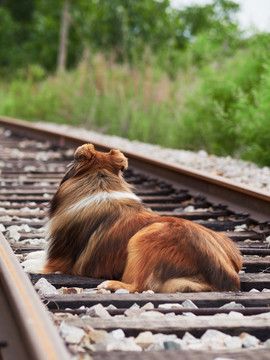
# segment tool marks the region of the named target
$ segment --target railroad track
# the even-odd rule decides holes
[[[126,180],[134,185],[137,193],[150,208],[162,215],[169,215],[186,218],[218,231],[224,232],[236,242],[243,255],[243,269],[241,273],[241,292],[237,293],[141,294],[115,293],[98,293],[96,289],[101,280],[58,274],[41,275],[32,273],[28,278],[20,266],[10,265],[26,259],[29,254],[42,249],[44,242],[47,205],[73,156],[75,147],[91,140],[57,133],[15,120],[0,117],[0,166],[1,170],[0,213],[0,228],[6,239],[1,236],[1,310],[8,314],[0,328],[0,359],[11,359],[18,348],[17,358],[44,359],[90,356],[95,359],[131,359],[135,358],[154,359],[167,357],[173,359],[215,359],[219,357],[238,359],[269,359],[268,341],[270,334],[270,195],[248,187],[240,187],[236,184],[184,168],[176,168],[124,152],[129,159],[130,168],[125,174]],[[44,318],[52,317],[56,327],[46,320],[40,320],[34,341],[23,322],[25,317],[34,316],[30,323],[38,322],[38,316],[26,312],[23,302],[29,305],[27,294],[38,307],[34,314],[41,313]],[[25,289],[24,294],[16,293],[15,298],[19,299],[19,305],[6,306],[13,303],[11,290]],[[40,304],[30,281],[35,285],[47,310]],[[220,333],[209,332],[209,329],[216,330],[233,337],[220,340]],[[64,348],[56,333],[57,327],[69,351]],[[98,150],[108,150],[105,145],[95,144]],[[46,338],[45,343],[35,346],[42,338]],[[8,276],[16,273],[16,281]],[[22,357],[20,351],[30,350]],[[258,341],[248,336],[242,333],[257,337]],[[14,253],[8,251],[8,242]],[[112,348],[120,351],[104,351]],[[136,337],[136,342],[129,338]],[[9,328],[16,330],[4,331]],[[49,333],[53,336],[45,337]]]

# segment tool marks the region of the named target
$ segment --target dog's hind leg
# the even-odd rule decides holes
[[[137,292],[135,291],[141,292],[148,289],[154,290],[155,292],[166,293],[174,293],[179,292],[183,293],[194,292],[210,292],[216,290],[208,284],[199,280],[195,278],[173,278],[168,280],[163,284],[158,281],[151,276],[149,276],[147,280],[147,284],[143,289],[134,282],[130,284],[123,282],[119,281],[109,280],[102,282],[98,287],[98,289],[107,289],[115,291],[119,289],[123,289],[127,290],[132,293]]]
[[[107,280],[102,283],[97,287],[100,289],[107,289],[112,290],[125,289],[133,293],[136,292],[141,292],[147,290],[151,290],[158,292],[161,284],[152,273],[153,268],[152,264],[155,263],[155,259],[149,260],[151,258],[152,242],[147,238],[154,232],[159,231],[162,224],[157,223],[152,225],[150,231],[143,229],[136,233],[129,241],[127,261],[124,273],[121,281]]]
[[[223,291],[228,290],[233,291],[238,289],[238,276],[229,258],[224,250],[211,233],[193,224],[188,226],[184,223],[166,220],[168,222],[158,222],[145,227],[136,233],[130,240],[127,248],[128,252],[127,260],[125,270],[121,281],[107,281],[101,284],[101,288],[116,290],[122,288],[130,291],[130,292],[150,290],[162,293],[189,292]],[[211,276],[213,271],[216,277]],[[219,281],[219,277],[223,279]]]
[[[196,279],[188,278],[174,278],[168,280],[164,283],[160,289],[161,294],[162,293],[172,293],[179,292],[183,293],[190,292],[210,292],[215,290],[208,284],[203,282],[196,281]]]

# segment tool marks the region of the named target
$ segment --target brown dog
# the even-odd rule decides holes
[[[77,149],[71,164],[50,204],[49,237],[49,245],[47,251],[47,260],[43,273],[59,272],[111,280],[103,282],[99,287],[115,290],[123,288],[133,292],[140,292],[150,289],[156,292],[227,291],[238,291],[240,285],[238,273],[241,268],[241,256],[236,246],[229,238],[186,220],[170,217],[161,217],[146,208],[123,178],[122,173],[127,167],[127,159],[119,150],[112,150],[108,153],[97,152],[92,144],[85,144]]]

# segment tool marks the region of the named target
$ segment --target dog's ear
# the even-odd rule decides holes
[[[123,171],[127,170],[128,166],[128,162],[127,158],[123,155],[123,153],[118,150],[112,150],[109,152],[110,160],[110,161],[114,168],[118,171]]]
[[[85,144],[83,145],[78,147],[74,155],[74,159],[79,162],[88,161],[92,158],[95,152],[95,150],[94,145],[90,144]]]

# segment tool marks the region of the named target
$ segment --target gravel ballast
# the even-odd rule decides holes
[[[149,144],[137,141],[131,141],[127,139],[116,136],[112,136],[101,134],[97,132],[69,126],[43,122],[39,124],[49,129],[61,131],[64,134],[75,136],[81,136],[89,138],[89,142],[97,142],[106,146],[128,152],[150,157],[155,160],[165,162],[168,164],[188,167],[202,171],[209,175],[213,175],[220,176],[238,183],[248,185],[256,189],[265,191],[270,194],[270,167],[260,167],[251,162],[235,159],[230,156],[223,157],[219,157],[209,154],[204,149],[196,152],[185,150],[178,150],[166,148],[156,145]]]

